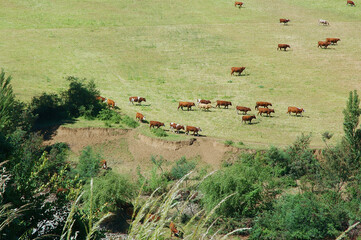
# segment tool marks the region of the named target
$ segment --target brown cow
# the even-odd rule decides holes
[[[221,106],[225,106],[223,107],[228,109],[229,104],[231,107],[232,105],[233,104],[229,101],[217,100],[216,108],[217,107],[221,108],[219,107]]]
[[[142,97],[136,97],[132,96],[134,97],[129,97],[129,102],[133,104],[135,103],[133,102],[138,102],[140,105],[142,101],[146,102],[146,99]]]
[[[273,105],[269,102],[256,102],[255,110],[256,109],[257,109],[261,106],[266,107],[264,108],[268,108],[268,106],[272,106]]]
[[[231,70],[231,75],[232,75],[236,72],[237,72],[239,77],[241,74],[245,69],[245,67],[232,67]]]
[[[165,126],[164,123],[157,121],[150,121],[150,128],[154,127],[152,128],[157,127],[158,128],[162,126]]]
[[[100,162],[100,165],[103,169],[107,169],[107,161],[104,159],[103,158]]]
[[[143,122],[145,120],[145,116],[142,114],[138,112],[136,114],[136,119],[141,122]]]
[[[197,100],[197,104],[201,103],[206,104],[211,104],[211,101],[210,100],[198,99]]]
[[[331,43],[332,44],[337,44],[338,41],[342,41],[338,38],[326,38],[326,41]]]
[[[318,47],[322,48],[322,46],[325,50],[331,43],[332,42],[324,41],[318,41]]]
[[[101,102],[103,102],[107,99],[104,97],[100,96],[96,96],[96,100],[101,100]]]
[[[171,239],[173,236],[183,239],[183,233],[178,230],[177,229],[174,223],[173,224],[172,220],[169,226],[169,227],[171,231]]]
[[[193,133],[194,136],[197,132],[197,137],[199,134],[198,132],[203,130],[199,127],[190,126],[186,126],[185,134],[186,132],[187,136],[191,130]]]
[[[190,102],[179,102],[179,105],[177,110],[179,110],[180,107],[183,111],[183,107],[187,107],[188,112],[190,109],[191,111],[191,107],[196,105],[194,104],[196,103]]]
[[[240,113],[238,112],[244,112],[242,113],[247,114],[248,111],[251,111],[251,109],[247,107],[240,106],[236,106],[237,115],[238,114]]]
[[[113,107],[113,109],[116,105],[117,104],[113,101],[115,100],[107,99],[106,102],[109,107]]]
[[[147,221],[150,222],[158,222],[160,220],[160,216],[153,214],[149,214],[149,212],[146,216]]]
[[[261,117],[264,112],[265,114],[266,112],[267,116],[271,116],[269,115],[273,112],[274,113],[275,112],[274,109],[264,108],[259,108],[258,111],[257,115],[261,115]]]
[[[290,45],[286,44],[278,44],[278,46],[277,50],[285,49],[283,50],[285,51],[288,49],[286,48],[291,48]]]
[[[291,107],[288,107],[288,112],[286,112],[290,115],[291,113],[295,113],[296,115],[296,117],[299,113],[301,117],[302,116],[302,112],[306,111],[302,108],[293,107],[289,106]]]
[[[280,23],[283,23],[284,25],[288,23],[289,21],[290,23],[290,19],[282,19],[284,18],[280,19]]]
[[[252,119],[256,119],[256,116],[254,115],[248,115],[246,116],[242,116],[242,123],[245,122],[245,124],[248,120],[250,124],[252,120]]]
[[[243,4],[243,2],[235,2],[235,7],[239,6],[239,8],[241,8]]]
[[[60,187],[60,188],[57,189],[56,194],[63,193],[65,193],[69,191],[69,189]]]
[[[170,128],[171,130],[176,132],[179,133],[181,129],[185,130],[184,126],[182,125],[171,122],[170,124]]]
[[[347,0],[347,4],[345,5],[355,6],[355,3],[353,1],[349,0]]]

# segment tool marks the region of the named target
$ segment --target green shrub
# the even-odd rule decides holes
[[[164,129],[158,128],[155,128],[151,129],[151,131],[155,136],[160,137],[167,137],[168,135],[165,131]]]
[[[103,108],[105,109],[100,110],[97,116],[97,119],[105,121],[107,120],[111,120],[113,115],[114,115],[114,111],[108,108]]]
[[[94,107],[93,106],[89,106],[87,110],[84,105],[79,107],[79,113],[81,117],[82,115],[85,119],[89,120],[93,120],[96,118],[93,115],[93,111]]]
[[[139,126],[139,123],[130,117],[126,115],[123,115],[121,118],[121,122],[132,128],[135,128]]]
[[[171,173],[171,177],[174,179],[180,179],[191,171],[196,167],[196,163],[192,161],[186,161],[188,160],[184,157],[183,157],[176,161],[176,164],[173,168],[172,166]]]
[[[235,143],[231,140],[227,140],[223,143],[227,146],[231,146]]]
[[[96,176],[99,171],[100,166],[101,156],[97,153],[95,153],[91,147],[89,146],[88,146],[83,149],[81,154],[79,158],[79,163],[77,167],[81,179],[87,179]]]
[[[29,107],[33,115],[37,116],[37,121],[40,122],[57,120],[62,119],[66,119],[68,116],[68,114],[62,100],[59,96],[58,94],[52,93],[53,94],[42,93],[42,95],[34,97],[33,97]]]

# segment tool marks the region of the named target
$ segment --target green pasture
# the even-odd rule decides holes
[[[244,9],[234,8],[234,0],[185,0],[181,1],[165,0],[6,0],[0,2],[0,67],[13,76],[13,85],[18,98],[29,101],[31,97],[44,91],[55,92],[65,88],[67,84],[64,78],[69,75],[94,79],[103,96],[114,99],[122,111],[134,117],[137,111],[142,112],[147,119],[165,122],[167,128],[170,121],[186,125],[200,126],[203,130],[202,134],[236,142],[241,141],[247,145],[260,144],[287,145],[302,133],[313,133],[312,147],[322,146],[321,133],[328,131],[335,134],[334,141],[342,135],[343,110],[350,90],[361,88],[361,2],[354,7],[346,6],[346,0],[244,0]],[[258,117],[253,125],[241,124],[241,116],[236,114],[235,105],[250,106],[253,110],[256,101],[271,101],[276,112],[273,118]],[[233,105],[230,109],[213,109],[209,112],[193,111],[177,111],[178,101],[196,101],[197,98],[232,101]],[[317,42],[328,37],[342,38],[338,45],[325,50],[317,48]],[[286,114],[288,106],[304,107],[304,117],[291,117]],[[143,106],[128,104],[128,96],[142,96],[148,100]],[[245,75],[230,77],[230,68],[234,66],[246,66]],[[286,52],[276,50],[278,42],[290,44],[292,49]],[[320,18],[330,21],[329,27],[317,25]],[[279,24],[279,18],[288,18],[292,21],[286,26]]]

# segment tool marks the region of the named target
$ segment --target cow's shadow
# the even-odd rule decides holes
[[[149,124],[149,121],[147,120],[142,120],[141,123],[148,124]]]
[[[141,106],[142,108],[142,106],[146,107],[150,107],[152,105],[150,104],[135,104],[135,106]]]
[[[254,122],[251,122],[243,125],[255,125],[261,123],[258,121]]]

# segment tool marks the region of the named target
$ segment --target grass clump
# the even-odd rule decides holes
[[[155,136],[160,137],[167,137],[168,135],[164,129],[158,128],[154,128],[152,129],[151,130],[151,131]]]
[[[234,142],[231,140],[227,140],[223,143],[227,146],[231,146],[234,145]]]

